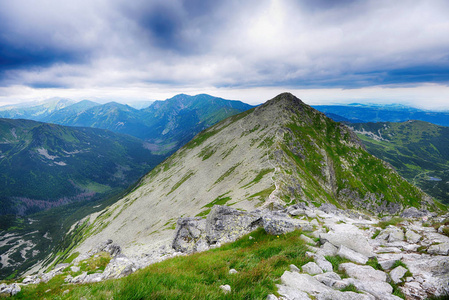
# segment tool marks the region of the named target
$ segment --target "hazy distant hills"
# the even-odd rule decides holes
[[[71,100],[58,98],[54,98],[39,102],[32,102],[19,104],[15,105],[1,106],[0,109],[0,118],[28,119],[35,120],[39,121],[51,114],[66,107],[73,105],[76,102]]]
[[[399,105],[371,105],[353,104],[351,105],[317,105],[312,107],[318,110],[325,113],[330,117],[337,121],[348,121],[352,123],[377,122],[401,122],[411,120],[420,120],[443,126],[449,126],[449,112],[428,111]]]
[[[409,121],[400,123],[381,122],[377,123],[351,124],[351,126],[363,141],[370,153],[388,162],[396,168],[398,172],[412,183],[420,187],[426,192],[449,205],[449,128],[421,121]]]
[[[165,157],[151,154],[143,141],[127,135],[123,135],[100,129],[88,128],[76,128],[37,122],[29,120],[0,119],[0,167],[1,171],[0,180],[0,214],[13,213],[24,214],[76,201],[89,200],[102,195],[123,190],[160,162]]]

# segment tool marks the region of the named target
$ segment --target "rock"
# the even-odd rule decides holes
[[[267,300],[278,300],[278,297],[274,296],[276,295],[270,294],[269,294],[266,299]]]
[[[399,266],[397,267],[391,271],[389,275],[390,275],[391,280],[396,284],[401,282],[401,280],[404,276],[408,270],[405,268],[401,266]]]
[[[78,266],[72,266],[70,267],[71,271],[75,273],[80,271],[80,267]]]
[[[421,238],[421,236],[413,231],[414,230],[408,229],[405,234],[405,235],[407,242],[412,243],[410,244],[415,244],[419,242]]]
[[[317,219],[314,219],[309,223],[314,226],[319,226],[319,221],[318,223]]]
[[[335,214],[338,210],[336,206],[332,204],[328,203],[323,203],[320,207],[319,209],[322,211],[323,211],[329,214],[331,213]]]
[[[261,216],[256,212],[247,213],[230,207],[218,205],[214,205],[206,220],[206,237],[207,241],[210,245],[218,242],[222,243],[231,242],[235,240],[243,235],[255,230],[256,229],[261,226]]]
[[[220,285],[220,289],[222,289],[225,294],[230,293],[231,291],[231,287],[228,285]]]
[[[350,285],[352,284],[353,285],[355,281],[353,278],[344,278],[346,279],[338,280],[333,284],[333,287],[337,289],[341,289],[345,288]]]
[[[66,276],[66,278],[64,280],[65,282],[70,283],[72,282],[73,278],[71,275],[70,275]]]
[[[182,218],[178,219],[174,238],[172,243],[172,247],[177,251],[185,253],[191,253],[198,248],[202,248],[202,246],[196,247],[197,242],[200,242],[200,246],[202,244],[200,237],[205,234],[206,226],[206,220],[199,217],[193,218],[187,217],[189,218]]]
[[[318,294],[334,290],[321,283],[317,280],[311,276],[307,274],[302,274],[294,272],[285,271],[283,275],[281,276],[281,280],[282,284],[290,287],[300,289],[301,292],[304,292],[314,296]]]
[[[336,282],[341,280],[341,278],[337,273],[331,272],[326,272],[326,273],[315,275],[314,278],[327,286],[332,287]]]
[[[307,236],[306,237],[303,233],[300,237],[301,239],[302,240],[306,242],[308,244],[316,245],[316,242],[312,239]]]
[[[426,211],[420,211],[416,208],[415,207],[411,207],[411,208],[406,209],[402,212],[400,216],[404,218],[420,218],[425,216],[429,213]]]
[[[96,248],[92,253],[92,255],[93,255],[100,252],[108,252],[112,257],[119,255],[121,252],[121,247],[117,244],[113,243],[113,240],[109,239],[99,244]]]
[[[263,216],[263,226],[265,230],[268,234],[275,235],[279,235],[294,231],[294,230],[299,229],[301,228],[300,224],[293,219],[288,219],[284,216],[277,215],[273,214],[270,214],[272,215]]]
[[[298,272],[299,274],[300,270],[297,266],[294,265],[294,264],[290,264],[289,267],[291,272]]]
[[[302,266],[302,271],[311,275],[322,274],[323,272],[321,268],[314,262],[310,262]]]
[[[237,274],[238,272],[238,271],[234,269],[230,269],[229,272],[229,274]]]
[[[351,261],[361,264],[366,264],[367,260],[368,262],[368,257],[360,253],[354,251],[348,248],[343,245],[341,245],[337,253],[338,256],[349,259]]]
[[[277,293],[281,296],[280,299],[291,300],[309,300],[311,299],[308,295],[307,293],[301,291],[295,287],[293,287],[282,285],[277,285],[278,289]]]
[[[331,232],[324,234],[320,234],[321,240],[329,242],[338,248],[342,245],[348,248],[364,255],[370,257],[374,256],[373,248],[368,242],[367,238],[361,234],[357,232]]]
[[[391,268],[394,264],[396,261],[396,259],[388,259],[390,260],[379,261],[379,263],[381,267],[383,270],[387,270]]]
[[[99,282],[103,280],[104,279],[104,275],[101,273],[93,273],[88,275],[84,278],[83,283],[88,283]]]
[[[316,263],[323,271],[328,272],[332,272],[333,270],[332,264],[328,261],[321,255],[316,255],[314,260],[315,260]]]
[[[71,291],[69,290],[64,290],[62,294],[65,295],[69,293]]]
[[[31,284],[37,284],[42,280],[36,275],[32,276],[26,276],[22,282],[22,284],[26,284],[24,285]]]
[[[363,281],[374,281],[385,282],[387,278],[386,274],[384,272],[377,270],[370,266],[365,266],[357,265],[353,263],[342,263],[339,267],[339,271],[344,271],[348,274],[347,275],[353,278]]]
[[[103,273],[103,277],[106,279],[114,278],[118,278],[129,275],[130,274],[136,271],[137,269],[136,265],[127,257],[123,255],[119,255],[112,259],[106,267]]]
[[[403,230],[394,226],[391,225],[386,228],[379,233],[379,235],[374,239],[378,241],[382,240],[386,241],[390,243],[398,241],[403,241],[404,239],[404,235]]]
[[[429,254],[444,255],[449,255],[449,242],[445,242],[447,243],[444,243],[433,245],[430,246],[427,251]]]
[[[5,284],[1,284],[0,287],[0,297],[7,296],[5,297],[13,296],[17,295],[21,290],[20,286],[17,283],[13,283],[9,285]]]
[[[373,281],[365,281],[355,280],[354,285],[358,290],[363,291],[369,293],[378,299],[387,300],[400,300],[403,299],[393,295],[392,296],[393,289],[390,284],[386,283],[387,282]]]
[[[334,256],[337,254],[338,250],[338,248],[330,243],[329,242],[325,242],[320,248],[317,254],[319,254],[323,256]]]
[[[82,283],[84,281],[87,276],[87,272],[83,272],[82,274],[77,276],[72,279],[71,279],[70,283],[74,283],[74,284],[78,283]],[[67,280],[67,277],[66,278]]]

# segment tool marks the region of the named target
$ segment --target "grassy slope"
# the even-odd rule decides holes
[[[352,125],[355,130],[369,132],[382,137],[382,139],[375,139],[367,134],[358,134],[365,144],[370,153],[388,162],[395,167],[398,172],[410,182],[418,186],[426,192],[444,203],[449,204],[449,157],[449,128],[435,125],[430,123],[418,121],[395,123],[376,123],[356,124]],[[431,177],[441,179],[440,181],[431,180]]]
[[[46,298],[69,299],[79,299],[83,297],[90,299],[232,299],[264,299],[267,295],[276,291],[275,283],[291,263],[299,267],[312,260],[304,256],[307,249],[304,243],[300,238],[301,232],[297,231],[285,235],[277,236],[268,236],[262,228],[250,234],[255,239],[249,239],[249,235],[243,237],[235,242],[213,250],[188,256],[177,257],[152,265],[125,278],[93,284],[79,285],[62,285],[63,281],[62,276],[58,276],[47,283],[42,283],[36,286],[25,286],[15,299],[42,299]],[[228,284],[232,287],[232,292],[226,295],[218,286]],[[238,274],[228,274],[231,268],[237,269]],[[64,290],[70,291],[62,296]]]

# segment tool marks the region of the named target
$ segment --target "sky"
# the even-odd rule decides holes
[[[225,1],[191,0],[83,0],[71,1],[49,0],[0,1],[0,105],[12,104],[57,97],[103,101],[125,101],[166,99],[179,93],[194,94],[204,93],[254,104],[261,103],[285,91],[291,92],[308,104],[365,103],[399,103],[427,109],[449,109],[449,1],[445,0],[302,0],[229,0]]]

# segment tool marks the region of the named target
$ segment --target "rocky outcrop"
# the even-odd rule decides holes
[[[17,283],[13,283],[9,285],[5,284],[6,283],[1,283],[0,286],[0,297],[5,297],[14,296],[21,291],[21,289],[19,285]]]
[[[291,218],[287,213],[275,211],[263,210],[258,210],[251,212],[245,212],[226,206],[214,205],[206,219],[200,218],[179,218],[175,234],[172,245],[175,250],[184,253],[201,252],[220,245],[226,243],[234,241],[240,237],[253,231],[262,226],[268,234],[279,235],[298,229],[306,230],[312,230],[313,226],[306,221]]]

